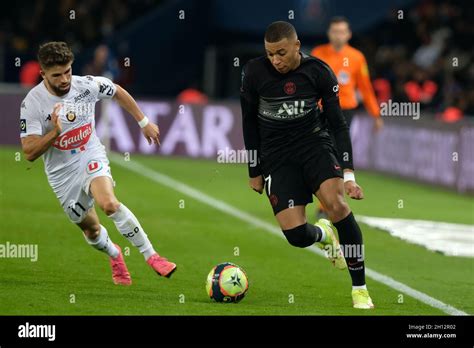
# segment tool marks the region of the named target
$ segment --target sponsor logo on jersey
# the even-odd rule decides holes
[[[92,174],[101,170],[102,168],[102,162],[94,160],[90,160],[87,164],[87,169],[86,169],[88,174]]]
[[[75,128],[59,136],[53,144],[53,146],[60,150],[71,150],[80,148],[88,142],[92,133],[92,127],[91,123],[85,125],[78,128]]]
[[[260,115],[266,118],[270,118],[280,120],[291,120],[303,117],[316,110],[317,110],[316,102],[314,97],[310,97],[308,98],[304,98],[300,100],[286,100],[284,101],[279,98],[260,98],[258,109]]]
[[[113,87],[109,84],[104,83],[100,83],[99,88],[99,92],[100,94],[104,94],[108,96],[112,96],[113,92]]]
[[[286,94],[291,95],[295,93],[296,91],[296,86],[294,82],[286,82],[284,86],[284,90]]]
[[[22,133],[26,133],[27,131],[26,123],[26,119],[20,119],[20,132]]]
[[[284,102],[278,111],[278,115],[285,113],[290,116],[297,115],[303,113],[305,104],[305,103],[304,99],[303,101],[295,101],[292,103],[288,103]]]
[[[75,97],[74,98],[74,103],[76,103],[80,100],[86,97],[91,93],[89,89],[85,89],[87,90],[85,91],[84,92],[80,94]]]

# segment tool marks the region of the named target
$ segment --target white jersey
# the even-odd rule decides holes
[[[104,148],[96,134],[95,127],[95,103],[101,99],[108,99],[113,97],[116,91],[116,86],[108,79],[104,77],[84,76],[72,76],[70,91],[66,95],[59,97],[51,94],[42,82],[31,90],[21,104],[20,123],[20,134],[22,138],[31,135],[44,135],[51,131],[54,127],[51,121],[51,114],[56,103],[62,103],[63,107],[59,113],[62,126],[62,132],[53,144],[43,155],[44,164],[48,180],[53,188],[61,186],[77,174],[78,169],[82,156],[90,155],[93,151],[103,152]]]

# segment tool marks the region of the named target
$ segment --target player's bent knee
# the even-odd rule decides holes
[[[101,202],[100,206],[104,213],[108,216],[109,216],[113,214],[117,211],[120,206],[120,202],[114,199],[109,199],[111,200],[106,200],[102,202]]]
[[[315,242],[314,238],[315,237],[308,233],[306,226],[306,223],[291,229],[287,230],[283,230],[284,235],[288,241],[292,246],[303,248],[307,247],[311,245]]]
[[[328,207],[326,207],[328,211],[328,214],[337,220],[340,220],[344,218],[350,213],[350,209],[348,205],[344,199],[340,198],[341,199],[337,199]]]

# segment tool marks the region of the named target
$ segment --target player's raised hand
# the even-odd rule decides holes
[[[344,184],[345,191],[348,196],[353,199],[360,200],[364,198],[363,191],[361,187],[354,181],[346,181]]]
[[[150,122],[143,128],[142,127],[142,131],[150,146],[153,143],[159,145],[160,145],[160,141],[159,139],[160,133],[158,125]]]
[[[51,114],[51,121],[55,128],[55,129],[59,135],[62,131],[62,126],[59,113],[63,105],[60,103],[56,103]]]
[[[263,182],[263,178],[261,175],[253,178],[251,178],[249,180],[249,185],[252,189],[260,194],[262,194],[264,186]]]

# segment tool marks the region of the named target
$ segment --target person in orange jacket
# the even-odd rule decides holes
[[[311,55],[322,60],[329,65],[336,75],[339,85],[339,95],[340,105],[349,127],[351,123],[354,113],[359,103],[356,97],[356,89],[360,92],[364,106],[368,112],[374,119],[374,129],[377,131],[383,127],[383,121],[380,115],[380,110],[370,79],[367,63],[363,53],[348,44],[352,34],[349,21],[344,17],[337,17],[331,18],[327,34],[329,39],[329,43],[317,46],[311,51]],[[318,219],[326,216],[324,207],[320,204],[318,214]]]

